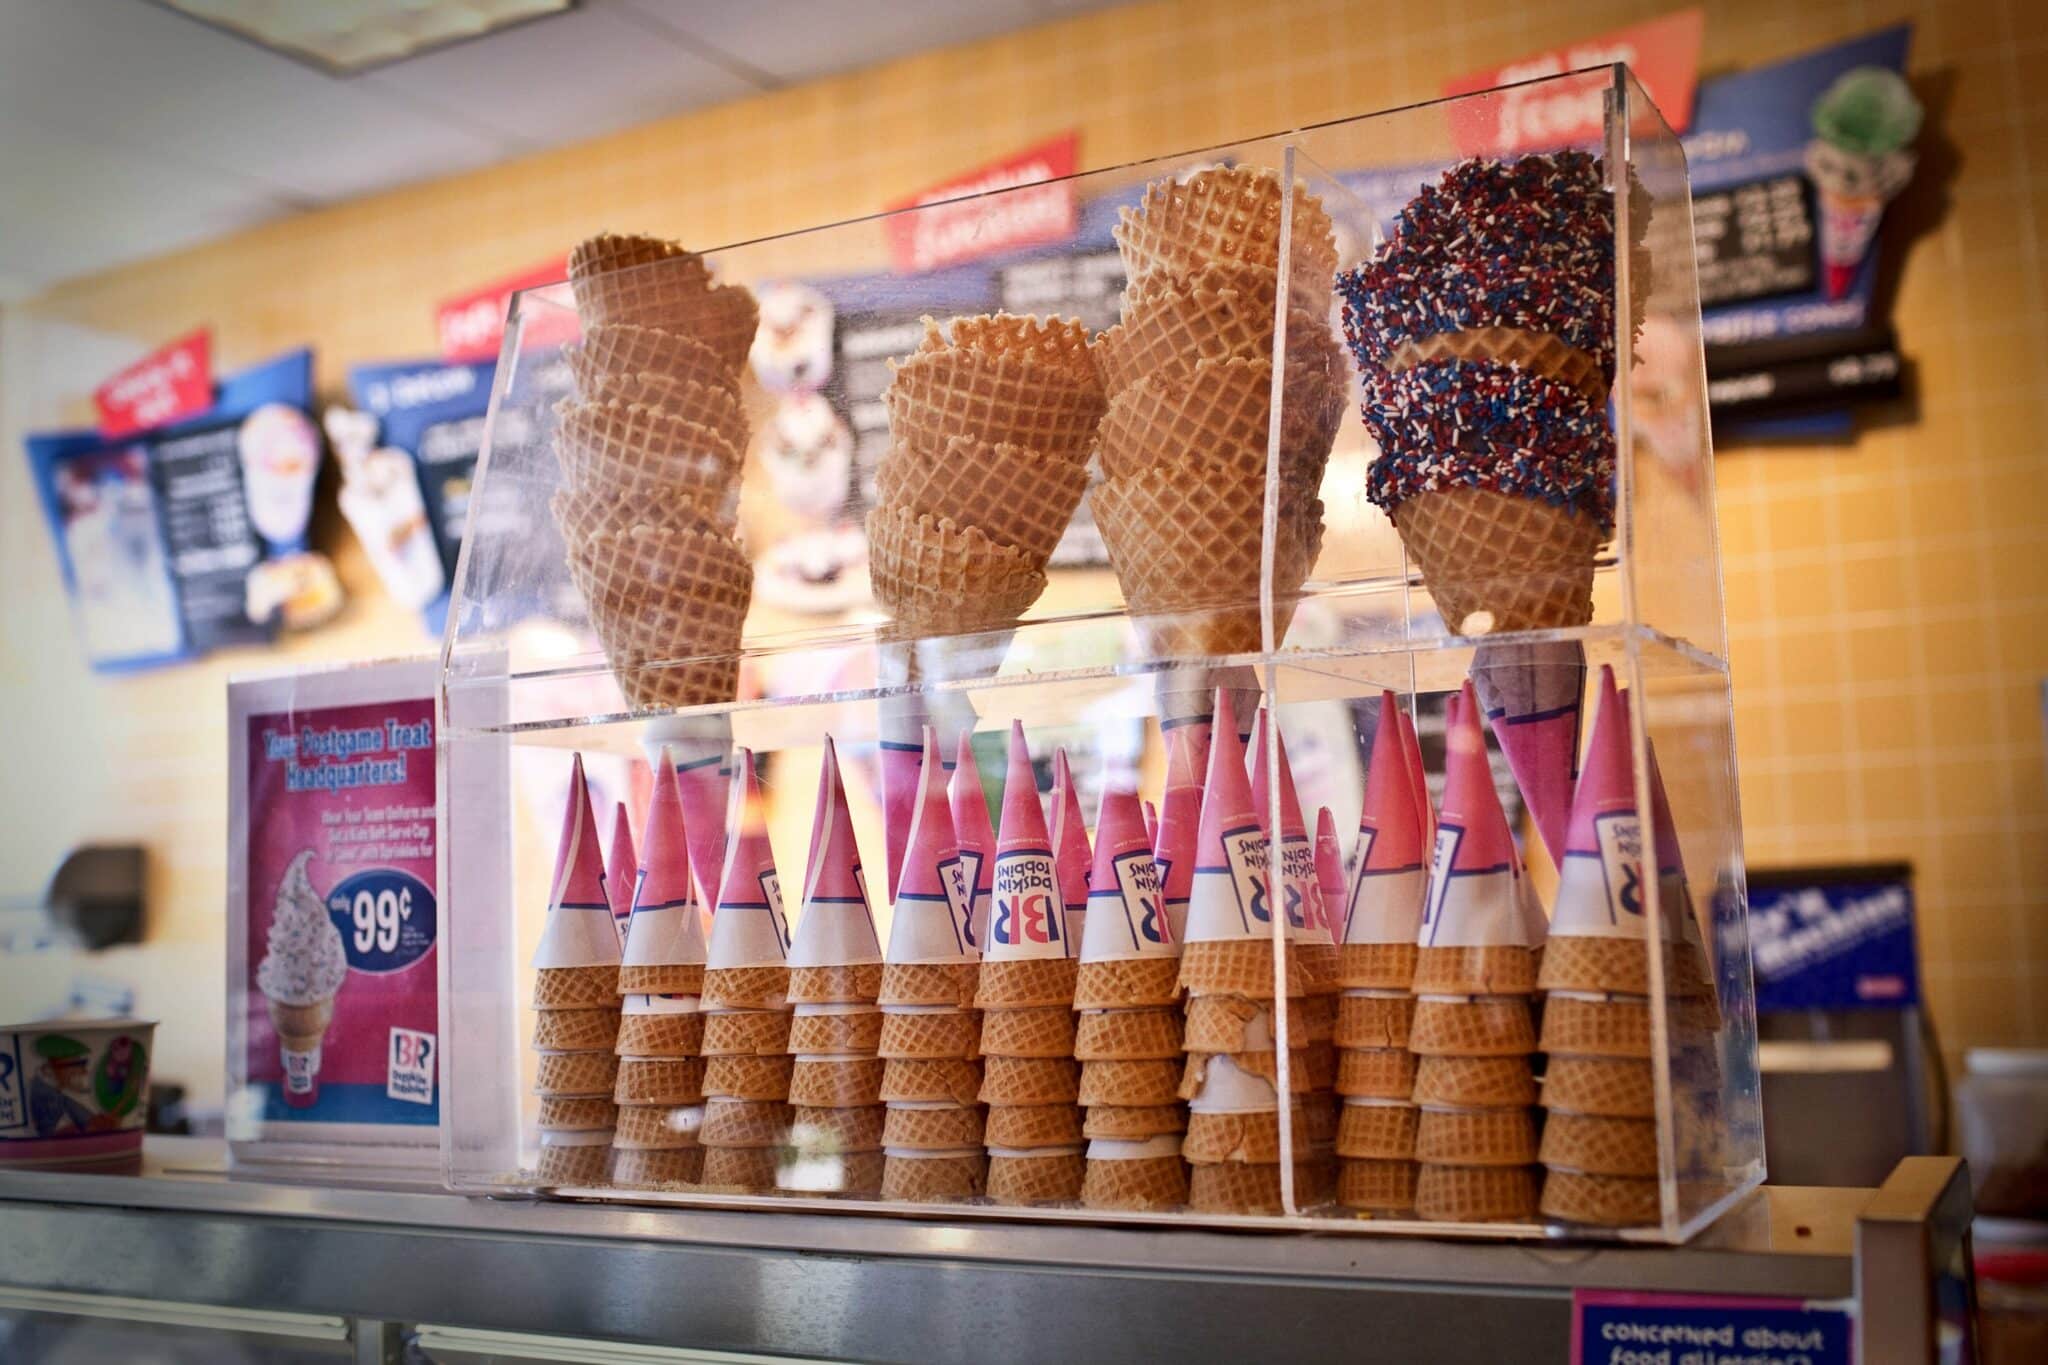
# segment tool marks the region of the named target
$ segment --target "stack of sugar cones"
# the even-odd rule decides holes
[[[1303,976],[1283,937],[1277,965],[1269,840],[1254,808],[1243,753],[1227,693],[1219,690],[1210,740],[1179,982],[1188,995],[1184,1042],[1187,1059],[1180,1093],[1190,1104],[1183,1154],[1191,1166],[1189,1205],[1202,1212],[1271,1214],[1283,1211],[1282,1154],[1295,1162],[1292,1180],[1298,1204],[1318,1183],[1307,1159],[1307,1131],[1298,1097],[1309,1088],[1306,1049],[1298,1046],[1286,1058],[1285,1105],[1275,1022],[1275,997],[1286,1001],[1290,1042],[1306,1034],[1299,1004]]]
[[[781,1172],[782,1187],[861,1196],[878,1195],[882,1184],[884,1111],[880,1096],[882,1062],[877,1055],[883,1018],[877,1006],[883,964],[834,745],[827,736],[801,913],[791,948],[788,998],[794,1008],[787,1047],[794,1060],[787,1079],[794,1164]]]
[[[737,749],[726,826],[730,832],[712,924],[703,989],[706,1120],[699,1134],[704,1151],[703,1183],[708,1187],[754,1193],[773,1191],[789,1125],[787,1097],[791,1060],[787,1052],[792,1019],[787,1004],[789,935],[773,853],[767,835],[765,802],[750,752]]]
[[[1341,1099],[1336,1090],[1338,1063],[1335,1036],[1342,987],[1338,975],[1337,938],[1341,931],[1341,907],[1345,904],[1347,888],[1343,865],[1343,856],[1333,813],[1327,806],[1319,808],[1313,853],[1321,922],[1303,944],[1305,952],[1326,948],[1328,961],[1320,968],[1328,1009],[1328,1026],[1320,1032],[1312,1016],[1309,1022],[1311,1080],[1316,1084],[1310,1101],[1322,1110],[1311,1114],[1313,1133],[1312,1158],[1327,1176],[1324,1184],[1334,1193],[1337,1167],[1335,1139],[1341,1120]],[[1311,980],[1316,979],[1314,967],[1310,969]]]
[[[1007,643],[1006,632],[1046,587],[1045,567],[1082,494],[1103,406],[1101,383],[1085,327],[1073,322],[998,314],[926,322],[925,338],[913,354],[897,364],[885,395],[892,442],[877,471],[876,504],[867,517],[871,577],[877,599],[893,618],[890,634],[904,642],[983,633],[1001,637],[971,672],[993,672]]]
[[[616,1048],[620,1061],[614,1097],[619,1105],[613,1175],[618,1184],[643,1186],[698,1182],[704,1161],[698,1137],[704,1114],[702,1039],[705,1019],[700,1006],[706,955],[701,909],[692,892],[682,801],[673,764],[664,749],[655,765],[645,833],[645,860],[637,879],[618,987],[625,1003]]]
[[[614,1050],[620,1030],[620,945],[607,895],[600,850],[580,755],[574,761],[544,931],[534,957],[536,1019],[533,1040],[537,1055],[535,1090],[540,1102],[538,1182],[551,1186],[584,1186],[608,1183],[616,1115],[613,1091],[620,1064]]]
[[[971,1008],[978,979],[980,953],[972,934],[972,871],[962,864],[936,731],[923,729],[922,761],[880,984],[881,1023],[877,1053],[883,1060],[882,1094],[885,1104],[883,1198],[924,1203],[980,1195],[985,1174],[983,1114],[970,1089],[966,1099],[943,1083],[919,1099],[892,1099],[907,1063],[958,1063],[972,1071],[980,1025]]]
[[[585,334],[567,353],[579,397],[561,404],[556,450],[565,478],[551,505],[565,539],[570,570],[626,700],[636,710],[664,710],[733,699],[743,622],[751,599],[752,567],[735,534],[739,475],[751,435],[740,395],[740,376],[759,315],[753,297],[743,286],[715,285],[701,257],[658,239],[605,234],[579,243],[570,256],[570,281]]]
[[[1083,1133],[1088,1142],[1082,1203],[1089,1208],[1156,1210],[1183,1205],[1188,1199],[1188,1173],[1179,1151],[1186,1120],[1178,1095],[1184,1040],[1178,988],[1179,946],[1167,917],[1157,871],[1135,792],[1105,792],[1098,821],[1074,1003],[1078,1018],[1074,1052],[1081,1065],[1079,1100],[1086,1110]]]
[[[1536,1211],[1534,1088],[1531,1058],[1537,1047],[1530,995],[1534,988],[1534,967],[1524,915],[1527,901],[1508,825],[1491,777],[1476,699],[1468,682],[1447,718],[1446,783],[1413,983],[1416,1000],[1408,1047],[1420,1057],[1413,1095],[1418,1108],[1416,1212],[1425,1219],[1452,1221],[1524,1221]]]
[[[1343,1102],[1337,1138],[1337,1200],[1347,1209],[1394,1215],[1414,1208],[1417,1172],[1413,1156],[1419,1113],[1413,1102],[1418,1060],[1408,1047],[1416,1001],[1411,993],[1426,886],[1424,850],[1428,842],[1428,800],[1411,723],[1390,692],[1382,692],[1358,834],[1356,870],[1346,902],[1337,970],[1341,990],[1334,1038],[1339,1051],[1337,1090]]]
[[[1283,364],[1273,600],[1279,637],[1320,548],[1323,507],[1317,496],[1345,401],[1342,356],[1328,325],[1336,254],[1331,223],[1319,200],[1297,186],[1292,193],[1291,257],[1283,290],[1280,245],[1283,189],[1276,173],[1248,168],[1217,168],[1151,185],[1137,210],[1123,209],[1115,234],[1128,278],[1119,321],[1097,341],[1108,400],[1100,435],[1103,482],[1089,494],[1097,523],[1142,637],[1155,657],[1238,653],[1261,648],[1260,577],[1276,362]],[[1284,361],[1275,337],[1278,295],[1285,293]]]
[[[1079,1199],[1085,1171],[1075,1040],[1076,945],[1066,916],[1058,870],[1021,724],[1012,725],[997,855],[993,875],[989,930],[975,999],[983,1019],[980,1047],[985,1066],[980,1097],[988,1106],[984,1138],[988,1155],[987,1194],[999,1204],[1065,1203]]]

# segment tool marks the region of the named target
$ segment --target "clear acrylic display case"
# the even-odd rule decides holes
[[[1350,353],[1344,416],[1320,487],[1324,535],[1297,604],[1274,592],[1281,428],[1294,415],[1278,379],[1268,448],[1263,563],[1248,647],[1224,655],[1185,651],[1171,614],[1133,612],[1090,539],[1085,498],[1041,597],[1010,630],[906,639],[861,590],[858,551],[844,557],[827,612],[805,616],[761,590],[769,566],[799,559],[788,542],[822,528],[797,524],[759,468],[771,402],[748,385],[755,440],[739,508],[757,585],[741,648],[738,700],[646,714],[630,708],[588,624],[548,507],[562,478],[552,444],[556,402],[571,391],[558,345],[578,330],[568,284],[525,291],[512,306],[444,642],[442,746],[446,889],[444,1158],[451,1187],[481,1194],[535,1189],[536,1102],[530,1094],[531,952],[540,932],[571,751],[637,757],[670,742],[720,756],[741,745],[764,759],[782,882],[794,888],[825,734],[842,753],[866,866],[881,866],[874,748],[910,718],[991,738],[1021,719],[1038,755],[1074,745],[1087,811],[1106,772],[1156,797],[1163,764],[1157,719],[1201,709],[1217,684],[1263,694],[1287,740],[1304,808],[1332,807],[1349,855],[1365,778],[1373,706],[1391,688],[1430,734],[1482,648],[1581,646],[1593,681],[1606,663],[1634,698],[1630,743],[1636,791],[1647,792],[1654,744],[1688,880],[1644,878],[1659,1173],[1656,1218],[1622,1231],[1523,1223],[1438,1223],[1357,1216],[1287,1184],[1282,1216],[1108,1213],[981,1204],[903,1205],[815,1196],[583,1189],[572,1194],[635,1201],[1009,1218],[1213,1223],[1368,1233],[1608,1236],[1682,1242],[1764,1178],[1741,836],[1687,174],[1680,143],[1625,67],[1616,66],[1073,177],[1077,240],[920,274],[892,272],[888,244],[923,215],[955,242],[1014,224],[1030,187],[745,243],[705,254],[721,283],[807,282],[831,301],[842,342],[823,394],[853,431],[847,504],[823,528],[858,546],[889,371],[869,361],[916,347],[919,317],[1045,311],[1028,300],[1048,280],[1107,280],[1092,328],[1113,322],[1118,274],[1106,226],[1151,183],[1222,163],[1273,170],[1318,198],[1334,224],[1340,272],[1371,257],[1403,203],[1455,162],[1484,150],[1508,106],[1561,98],[1605,104],[1604,135],[1579,149],[1602,158],[1614,202],[1616,251],[1618,367],[1608,409],[1617,447],[1615,530],[1595,561],[1592,620],[1579,626],[1502,634],[1459,634],[1442,620],[1389,518],[1364,495],[1371,445]],[[1666,959],[1686,915],[1711,956],[1719,1031],[1687,1041]],[[1279,278],[1294,279],[1293,200],[1282,195]],[[514,806],[474,810],[465,794],[492,791],[510,766]],[[1274,375],[1285,373],[1288,329],[1275,327]],[[887,943],[888,897],[873,896],[878,932]],[[1642,865],[1662,859],[1644,818]],[[980,749],[985,778],[1002,772],[995,747]],[[645,227],[687,236],[687,223]]]

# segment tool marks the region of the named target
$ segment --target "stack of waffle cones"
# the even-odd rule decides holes
[[[893,439],[877,471],[877,502],[867,518],[871,575],[876,597],[894,619],[893,634],[904,641],[1006,631],[1046,587],[1045,566],[1087,484],[1086,467],[1102,411],[1101,383],[1085,329],[1073,322],[998,314],[954,319],[943,328],[928,318],[923,343],[897,366],[885,397]]]
[[[1269,452],[1274,433],[1274,367],[1281,365],[1276,532],[1272,599],[1280,633],[1321,546],[1323,508],[1317,496],[1341,414],[1345,388],[1341,354],[1328,324],[1336,253],[1330,221],[1318,200],[1297,187],[1292,196],[1291,251],[1284,288],[1279,250],[1283,190],[1274,172],[1219,167],[1151,185],[1139,210],[1125,210],[1115,233],[1128,278],[1120,321],[1097,341],[1108,399],[1101,435],[1102,482],[1090,502],[1128,605],[1154,655],[1236,653],[1260,648],[1260,591]],[[1276,317],[1285,312],[1284,360],[1276,343]]]
[[[750,752],[742,748],[735,753],[735,771],[726,827],[730,832],[703,982],[706,1123],[701,1129],[705,1186],[757,1193],[775,1189],[781,1148],[787,1140],[790,1119],[787,1097],[791,1061],[787,1050],[792,1023],[786,1000],[789,972],[786,962],[788,931],[782,908],[780,886],[766,832],[766,811]]]
[[[751,599],[752,567],[735,536],[739,474],[751,434],[740,397],[740,376],[758,317],[753,297],[742,286],[714,286],[702,258],[658,239],[606,235],[581,242],[570,255],[570,277],[585,335],[567,354],[579,396],[561,405],[556,447],[565,480],[552,505],[567,544],[569,566],[626,700],[634,709],[664,709],[732,700],[742,626]]]
[[[1074,1004],[1078,1014],[1074,1054],[1081,1064],[1079,1099],[1086,1111],[1083,1133],[1088,1142],[1082,1200],[1090,1208],[1161,1209],[1186,1203],[1189,1173],[1179,1151],[1187,1119],[1178,1096],[1184,1024],[1179,1006],[1178,951],[1135,793],[1106,792],[1099,817]]]
[[[617,1113],[613,1097],[620,1064],[614,1050],[620,1031],[620,946],[605,888],[595,823],[579,754],[574,762],[546,925],[534,959],[536,973],[533,1000],[536,1011],[533,1044],[537,1053],[535,1092],[539,1099],[539,1153],[536,1179],[547,1185],[598,1185],[608,1183]]]

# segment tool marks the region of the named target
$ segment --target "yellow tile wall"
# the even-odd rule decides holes
[[[1946,1046],[2048,1043],[2048,922],[2038,890],[2048,872],[2048,813],[2039,687],[2048,667],[2048,592],[2039,545],[2048,507],[2048,303],[2041,238],[2048,193],[2048,37],[2021,0],[1709,3],[1708,68],[1766,61],[1908,16],[1917,22],[1913,68],[1932,100],[1949,204],[1904,271],[1895,314],[1904,346],[1920,363],[1919,402],[1880,415],[1847,447],[1723,450],[1719,472],[1745,820],[1754,863],[1906,857],[1918,868],[1928,989]],[[0,314],[0,438],[76,414],[95,375],[43,376],[35,356],[58,324],[156,343],[204,321],[228,366],[311,341],[330,394],[351,362],[430,352],[434,300],[545,257],[591,229],[624,225],[711,244],[873,211],[899,194],[1075,125],[1087,165],[1101,165],[1432,97],[1446,76],[1668,9],[1673,0],[1592,0],[1567,7],[1480,0],[1421,5],[1380,0],[1191,0],[1119,9],[745,101],[261,227],[206,246],[66,285]],[[151,846],[154,920],[147,950],[112,955],[104,971],[144,979],[143,1007],[166,1018],[161,1063],[206,1102],[219,1096],[223,778],[222,681],[230,672],[295,660],[411,652],[430,643],[377,595],[358,556],[342,554],[344,576],[363,592],[341,624],[280,652],[223,657],[134,680],[92,679],[71,643],[52,555],[17,456],[0,457],[0,706],[9,770],[0,786],[0,898],[32,893],[63,850],[86,837],[140,836]],[[0,962],[0,1002],[48,966]]]

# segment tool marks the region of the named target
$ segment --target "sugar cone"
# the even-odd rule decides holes
[[[1079,1200],[1086,1165],[1081,1150],[1076,1148],[1068,1150],[1033,1151],[1025,1153],[991,1150],[987,1172],[987,1195],[994,1203],[1020,1206],[1067,1203]]]
[[[1533,1167],[1519,1166],[1468,1167],[1424,1164],[1419,1167],[1415,1199],[1416,1212],[1423,1219],[1457,1222],[1525,1221],[1535,1216],[1537,1199],[1537,1173]]]
[[[1080,1061],[1174,1058],[1182,1054],[1183,1033],[1180,1013],[1170,1007],[1082,1011],[1079,1017],[1072,1053]]]
[[[612,1153],[607,1133],[546,1134],[540,1149],[536,1175],[539,1184],[552,1186],[601,1186],[609,1183]],[[550,1142],[550,1138],[579,1139],[572,1144]]]
[[[603,1051],[543,1052],[537,1057],[535,1093],[541,1096],[600,1096],[608,1098],[612,1094],[617,1078],[619,1058],[607,1048]]]
[[[883,1147],[886,1112],[881,1106],[829,1107],[792,1106],[790,1141],[798,1150],[825,1150],[842,1152],[879,1151]]]
[[[615,1002],[620,993],[618,989],[618,968],[616,964],[602,964],[584,967],[540,968],[535,972],[534,1006],[540,1009],[562,1009],[604,1007]],[[324,1020],[319,1030],[300,1030],[315,1033],[324,1031]]]
[[[1084,1107],[1084,1136],[1091,1138],[1134,1140],[1184,1132],[1186,1118],[1185,1111],[1177,1104],[1130,1106],[1098,1104]]]
[[[1536,1036],[1528,1001],[1521,996],[1459,997],[1421,996],[1410,1027],[1409,1048],[1419,1056],[1526,1056],[1536,1050]]]
[[[1550,1170],[1544,1177],[1539,1211],[1546,1218],[1601,1227],[1623,1227],[1655,1224],[1661,1217],[1660,1186],[1657,1180],[1609,1177],[1564,1170]]]
[[[642,1150],[620,1150],[613,1153],[612,1179],[616,1185],[642,1188],[698,1184],[702,1179],[706,1154],[700,1147]]]
[[[1177,954],[1173,955],[1082,962],[1078,964],[1072,1004],[1078,1009],[1098,1009],[1171,1004],[1179,999],[1179,963]]]
[[[1373,994],[1348,992],[1340,998],[1333,1037],[1337,1047],[1349,1049],[1407,1048],[1415,1007],[1414,998],[1404,992]]]
[[[862,1006],[799,1006],[791,1026],[788,1045],[791,1052],[800,1055],[873,1055],[880,1039],[883,1017],[879,1009]],[[843,1008],[853,1012],[840,1013]]]
[[[1080,1201],[1088,1208],[1145,1211],[1171,1209],[1186,1203],[1188,1196],[1188,1166],[1179,1155],[1177,1139],[1168,1138],[1160,1142],[1121,1143],[1105,1140],[1090,1143]],[[1123,1156],[1118,1149],[1127,1147],[1138,1152],[1159,1152],[1155,1155]]]
[[[625,1106],[620,1109],[614,1140],[615,1148],[650,1150],[687,1148],[698,1145],[698,1129],[702,1116],[702,1108],[657,1104],[642,1106]]]
[[[708,1058],[703,1063],[703,1089],[706,1096],[757,1101],[783,1101],[787,1099],[794,1061],[788,1056],[722,1055]]]
[[[1478,1057],[1433,1055],[1420,1058],[1415,1072],[1412,1094],[1416,1104],[1470,1108],[1508,1108],[1529,1106],[1536,1102],[1537,1086],[1528,1061],[1524,1056],[1492,1056]]]
[[[1542,1088],[1543,1105],[1553,1113],[1571,1113],[1651,1120],[1656,1112],[1651,1062],[1632,1058],[1602,1058],[1559,1055],[1548,1060]]]
[[[924,1153],[905,1151],[887,1153],[881,1195],[884,1200],[911,1203],[942,1202],[973,1198],[981,1194],[985,1186],[986,1156],[978,1149],[970,1152]]]
[[[985,1140],[987,1146],[1024,1150],[1072,1146],[1082,1141],[1081,1109],[1072,1104],[1061,1103],[1042,1105],[993,1105],[986,1111]]]
[[[979,1098],[985,1104],[1043,1104],[1076,1102],[1079,1094],[1079,1067],[1070,1059],[1042,1058],[1027,1059],[996,1056],[985,1059]]]
[[[1082,1066],[1077,1095],[1078,1102],[1087,1107],[1156,1108],[1175,1105],[1181,1097],[1182,1065],[1177,1059],[1119,1059],[1091,1061]]]
[[[962,1010],[922,1010],[911,1012],[899,1009],[886,1009],[883,1014],[876,1050],[884,1058],[919,1059],[972,1058],[979,1055],[980,1025],[973,1014]]]
[[[1649,1001],[1624,997],[1614,999],[1590,997],[1577,993],[1553,992],[1545,1002],[1541,1039],[1542,1051],[1555,1055],[1645,1059],[1652,1055],[1652,1030]]]
[[[983,1056],[1028,1057],[1073,1057],[1076,1018],[1070,1008],[1056,1005],[1042,1008],[989,1010],[984,1013],[980,1049]]]
[[[615,1047],[620,1015],[615,1006],[572,1010],[545,1010],[537,1012],[532,1046],[543,1051],[611,1051]]]
[[[976,1103],[983,1082],[979,1066],[967,1059],[888,1059],[884,1065],[879,1097],[886,1102],[945,1102],[967,1105]]]
[[[1460,1109],[1422,1108],[1416,1132],[1414,1155],[1420,1162],[1461,1166],[1525,1166],[1535,1162],[1537,1149],[1533,1112],[1526,1108]]]
[[[884,963],[878,999],[882,1005],[923,1006],[941,1006],[961,1010],[972,1009],[980,973],[978,960],[948,963]]]
[[[879,1104],[879,1091],[883,1062],[873,1057],[797,1057],[791,1071],[788,1094],[791,1103],[817,1107],[849,1107]]]
[[[749,1194],[775,1190],[782,1151],[779,1147],[755,1148],[712,1148],[702,1149],[701,1183],[708,1189],[728,1189]]]
[[[883,1132],[883,1142],[886,1148],[949,1150],[981,1146],[984,1140],[983,1112],[978,1106],[943,1103],[897,1104],[888,1105]]]
[[[1548,1167],[1568,1169],[1596,1175],[1654,1178],[1659,1172],[1656,1120],[1585,1115],[1554,1112],[1545,1123],[1539,1158]]]
[[[705,1016],[697,1009],[694,997],[626,996],[626,1008],[622,1015],[615,1049],[620,1057],[687,1057],[699,1055],[703,1035]]]
[[[600,1096],[578,1097],[541,1097],[537,1125],[541,1131],[583,1131],[616,1127],[617,1106],[606,1093]]]
[[[706,1014],[701,1047],[704,1056],[778,1057],[786,1052],[792,1017],[786,1009],[723,1011]]]
[[[1411,1160],[1347,1160],[1339,1162],[1335,1198],[1344,1207],[1367,1212],[1396,1213],[1413,1209],[1418,1168]]]
[[[613,1097],[621,1105],[669,1105],[692,1106],[702,1102],[706,1063],[700,1058],[626,1058],[620,1060]]]

